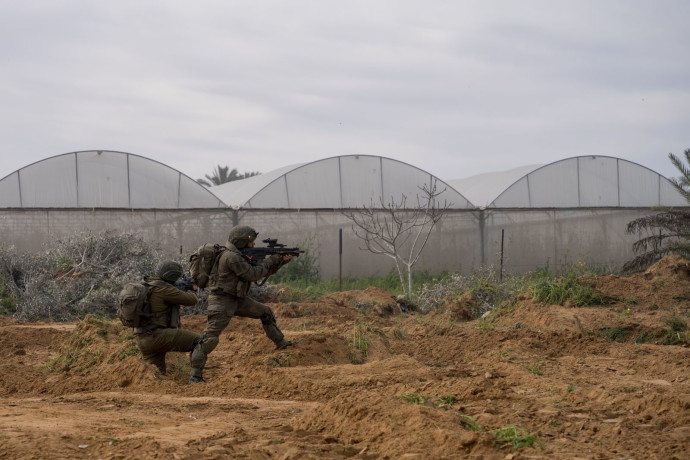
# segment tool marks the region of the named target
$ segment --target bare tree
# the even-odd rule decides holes
[[[421,193],[416,196],[417,204],[408,208],[407,197],[403,194],[398,202],[393,197],[386,203],[381,196],[378,209],[372,200],[371,206],[363,206],[361,209],[341,212],[352,222],[352,228],[355,235],[364,242],[364,249],[376,254],[382,254],[394,260],[405,296],[409,298],[412,293],[412,268],[418,260],[429,239],[431,232],[435,226],[444,216],[446,211],[452,204],[444,200],[441,204],[437,199],[445,190],[438,190],[437,180],[432,179],[430,185],[424,184],[420,189]]]

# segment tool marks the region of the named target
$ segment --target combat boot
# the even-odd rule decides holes
[[[201,377],[194,376],[190,376],[188,383],[189,384],[195,384],[206,383],[206,381]]]
[[[280,343],[276,345],[276,349],[279,350],[283,350],[291,346],[294,346],[299,343],[303,340],[303,338],[299,338],[293,341],[290,341],[283,339]]]
[[[294,345],[292,341],[290,341],[283,339],[283,341],[276,345],[276,349],[279,350],[283,350],[290,346],[292,346]]]

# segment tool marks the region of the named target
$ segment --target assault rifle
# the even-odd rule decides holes
[[[195,291],[194,287],[194,283],[192,280],[190,275],[184,275],[176,281],[174,282],[174,286],[179,289],[183,291]]]
[[[247,258],[254,262],[258,262],[263,260],[267,257],[275,254],[284,255],[292,255],[298,257],[300,253],[304,253],[305,252],[296,247],[288,248],[283,244],[279,243],[277,239],[265,238],[267,239],[261,240],[269,246],[263,247],[248,247],[241,249],[242,254]]]
[[[297,247],[287,248],[284,244],[278,243],[276,239],[266,238],[268,239],[261,240],[269,246],[263,247],[248,247],[241,249],[243,256],[250,260],[251,263],[259,262],[272,255],[277,254],[282,256],[287,255],[298,257],[300,253],[305,253]],[[258,286],[261,286],[267,281],[268,277],[277,272],[284,262],[282,260],[278,265],[274,266],[264,279],[257,283]]]

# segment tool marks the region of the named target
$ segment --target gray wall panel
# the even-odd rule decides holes
[[[333,210],[284,211],[249,210],[238,211],[222,210],[112,210],[104,209],[42,210],[0,209],[0,237],[4,245],[14,245],[21,250],[36,251],[44,243],[76,232],[109,230],[138,233],[148,241],[154,242],[170,255],[188,254],[205,242],[225,243],[230,230],[236,223],[254,226],[260,233],[260,239],[274,237],[289,245],[308,244],[320,261],[323,276],[328,279],[339,274],[338,231],[343,228],[343,275],[358,276],[387,273],[395,267],[389,258],[360,250],[361,242],[354,237],[350,224],[340,212]],[[625,234],[625,226],[629,221],[656,212],[649,209],[618,209],[529,210],[452,210],[435,230],[416,268],[438,272],[443,270],[469,272],[484,266],[500,266],[501,232],[504,232],[504,267],[507,272],[525,272],[540,267],[555,269],[582,261],[589,265],[619,265],[632,258],[632,242],[638,237]]]

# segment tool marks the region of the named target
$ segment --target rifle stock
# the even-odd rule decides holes
[[[194,283],[189,275],[184,275],[184,276],[180,278],[176,281],[174,282],[174,286],[179,289],[183,291],[195,291],[194,287]]]

